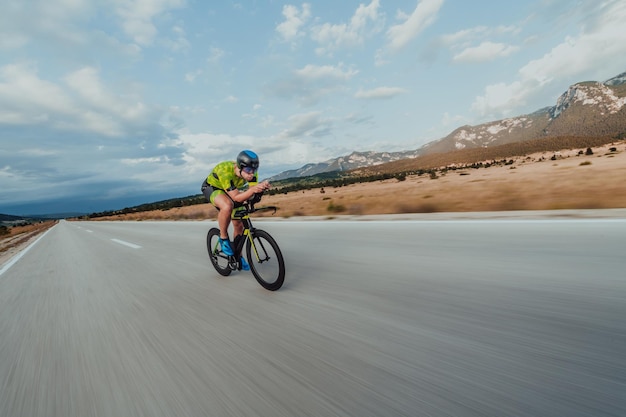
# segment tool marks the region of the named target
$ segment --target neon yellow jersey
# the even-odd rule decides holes
[[[224,190],[228,192],[235,189],[242,189],[247,183],[244,178],[238,177],[235,173],[235,161],[225,161],[216,165],[207,178],[207,183],[215,188]],[[255,185],[258,180],[258,175],[256,172],[254,178],[248,185]]]

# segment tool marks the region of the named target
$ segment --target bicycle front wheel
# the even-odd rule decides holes
[[[285,265],[283,256],[275,240],[266,232],[262,230],[256,229],[251,233],[251,239],[248,237],[246,249],[247,258],[253,274],[258,283],[267,290],[274,291],[278,290],[283,284],[285,276]]]
[[[207,235],[207,248],[211,262],[214,267],[218,273],[224,276],[228,276],[231,272],[228,261],[228,256],[224,254],[221,250],[221,246],[219,242],[220,234],[219,229],[215,228],[211,228]]]

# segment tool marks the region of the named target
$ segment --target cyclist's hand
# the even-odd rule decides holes
[[[266,190],[270,188],[270,186],[269,182],[265,181],[259,183],[253,187],[255,193],[262,193]]]

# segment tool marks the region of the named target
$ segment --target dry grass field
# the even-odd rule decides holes
[[[439,170],[436,175],[407,176],[403,182],[395,179],[322,189],[315,189],[265,196],[260,205],[275,205],[280,208],[275,216],[286,218],[297,216],[332,216],[344,214],[357,215],[412,213],[530,210],[626,208],[626,142],[620,141],[593,148],[593,155],[579,155],[580,149],[565,150],[555,153],[551,152],[537,153],[510,158],[512,165],[494,165],[487,168],[471,168]],[[154,220],[215,219],[217,211],[207,203],[161,211],[136,213],[100,218],[96,220]]]
[[[2,265],[3,261],[9,258],[22,249],[27,244],[39,235],[57,223],[56,221],[47,221],[40,223],[32,224],[24,226],[17,226],[9,228],[9,233],[6,235],[0,236],[0,265]]]

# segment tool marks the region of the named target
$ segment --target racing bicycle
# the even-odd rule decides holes
[[[228,256],[222,251],[220,241],[220,229],[211,227],[207,235],[207,248],[211,262],[217,272],[223,276],[228,276],[233,271],[242,270],[241,257],[245,245],[246,258],[252,273],[259,284],[269,291],[276,291],[283,285],[285,274],[285,265],[283,256],[279,247],[274,239],[268,232],[254,227],[250,216],[254,212],[271,211],[276,212],[277,206],[254,207],[255,202],[250,200],[234,211],[233,218],[241,220],[244,226],[244,233],[240,238],[230,243],[235,255]]]

